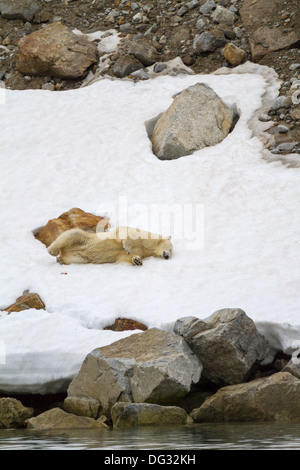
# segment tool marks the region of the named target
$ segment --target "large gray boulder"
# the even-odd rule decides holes
[[[241,309],[223,309],[217,311],[212,315],[204,320],[199,319],[195,317],[188,317],[177,320],[174,327],[174,331],[185,339],[191,348],[198,357],[203,365],[203,377],[219,385],[240,383],[246,380],[250,373],[253,366],[268,357],[270,353],[270,347],[268,342],[265,337],[258,332],[254,323]]]
[[[36,14],[40,12],[42,8],[42,3],[38,0],[0,0],[0,8],[1,16],[6,19],[21,19],[26,22],[31,22]]]
[[[18,428],[26,426],[25,421],[33,416],[34,412],[33,408],[26,407],[18,400],[14,398],[0,398],[0,428]]]
[[[229,132],[233,123],[234,113],[210,87],[203,83],[197,83],[178,94],[171,105],[161,116],[156,123],[151,138],[153,152],[160,160],[172,160],[192,153],[205,147],[215,145],[223,140]]]
[[[199,408],[192,411],[190,415],[197,422],[235,422],[268,421],[300,421],[300,380],[287,372],[280,372],[271,376],[251,381],[247,383],[229,386],[219,389],[217,393],[206,399],[203,405]]]
[[[143,403],[116,403],[112,408],[111,413],[113,425],[114,428],[121,427],[127,427],[151,425],[178,425],[187,424],[188,416],[185,410],[176,406],[163,406],[155,404]]]
[[[94,44],[83,37],[79,37],[73,33],[70,29],[59,22],[56,22],[30,34],[21,39],[18,44],[19,48],[16,66],[18,71],[26,75],[48,75],[68,79],[73,79],[82,77],[90,66],[97,62],[98,54],[97,48]]]
[[[118,402],[152,403],[166,405],[171,405],[175,400],[184,396],[190,391],[192,384],[196,384],[200,379],[202,368],[201,362],[190,349],[183,338],[175,334],[154,328],[135,334],[104,347],[93,350],[85,359],[79,372],[70,384],[64,406],[67,411],[80,415],[84,415],[96,418],[102,415],[110,416],[111,407]]]

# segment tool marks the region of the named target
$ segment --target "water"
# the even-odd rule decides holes
[[[209,424],[203,423],[183,426],[145,427],[105,431],[85,430],[47,431],[39,432],[25,429],[19,430],[0,430],[0,450],[116,450],[154,450],[158,449],[171,450],[197,450],[208,449],[249,450],[264,449],[268,450],[283,449],[295,450],[300,448],[300,423],[251,423]]]

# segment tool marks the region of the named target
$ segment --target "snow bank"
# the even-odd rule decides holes
[[[295,339],[300,338],[299,297],[299,169],[286,167],[278,162],[271,163],[262,158],[263,142],[253,134],[253,121],[264,104],[264,96],[275,98],[278,92],[278,82],[274,72],[266,67],[247,64],[231,74],[163,76],[141,82],[104,79],[82,89],[56,93],[38,90],[5,91],[5,103],[0,106],[1,122],[1,257],[0,308],[8,307],[26,289],[39,294],[46,305],[46,311],[30,310],[9,315],[1,313],[0,321],[0,391],[48,393],[64,390],[89,351],[133,333],[117,333],[101,329],[118,317],[137,319],[149,326],[170,329],[178,317],[190,315],[205,318],[219,308],[240,307],[246,312],[278,349],[290,350]],[[165,204],[178,207],[201,208],[183,223],[197,226],[204,243],[193,249],[187,237],[177,238],[173,232],[174,256],[171,260],[147,259],[141,268],[127,265],[58,265],[32,234],[33,230],[73,207],[101,215],[120,206],[120,200],[128,205],[128,224],[155,231],[163,226],[148,217],[154,204]],[[208,83],[229,105],[236,105],[241,115],[235,128],[222,143],[174,161],[160,161],[153,155],[144,123],[160,114],[171,104],[173,95],[196,82]],[[201,207],[205,216],[202,230]]]

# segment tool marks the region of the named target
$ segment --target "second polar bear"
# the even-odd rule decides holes
[[[142,265],[142,259],[151,256],[160,257],[168,259],[172,256],[173,247],[169,237],[166,238],[160,235],[134,228],[128,227],[118,227],[112,231],[108,232],[90,233],[78,228],[68,230],[59,235],[55,241],[48,248],[48,252],[53,256],[57,256],[57,261],[62,264],[83,263],[91,263],[95,264],[110,263],[117,263],[126,262],[135,265]]]

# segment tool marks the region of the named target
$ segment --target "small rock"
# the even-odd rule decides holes
[[[84,416],[77,416],[73,414],[67,412],[59,408],[54,408],[52,409],[40,414],[36,417],[28,419],[27,424],[27,428],[32,429],[38,430],[57,429],[87,429],[108,430],[108,426],[100,419],[99,420],[95,420],[92,418]]]
[[[5,309],[9,314],[13,312],[19,312],[24,310],[31,309],[31,308],[39,310],[40,309],[45,309],[45,305],[37,293],[29,293],[28,291],[24,291],[23,295],[17,299],[15,303]]]
[[[291,151],[297,146],[299,142],[285,142],[280,144],[276,147],[278,151],[282,152],[283,151]]]
[[[281,133],[287,133],[289,130],[290,129],[286,126],[282,125],[278,125],[277,128],[278,132]]]
[[[163,71],[167,68],[167,64],[160,62],[158,62],[154,65],[153,70],[155,73],[159,73]]]
[[[272,119],[271,118],[268,114],[264,114],[264,113],[260,115],[259,120],[262,122],[268,122]]]
[[[157,62],[159,58],[159,54],[156,48],[145,38],[142,38],[137,40],[133,40],[129,48],[128,53],[132,55],[145,66],[149,66]]]
[[[155,425],[183,425],[187,423],[187,414],[185,410],[176,406],[163,406],[155,404],[143,403],[116,403],[112,408],[111,413],[113,425],[114,428],[124,428],[136,426]]]
[[[196,24],[196,28],[200,31],[204,31],[202,30],[204,29],[206,24],[203,20],[203,19],[200,18],[200,20],[199,18]]]
[[[197,7],[198,5],[199,7],[200,0],[193,0],[187,3],[187,5],[188,9],[191,10]]]
[[[214,22],[219,23],[225,24],[230,26],[234,24],[236,17],[236,15],[231,11],[223,7],[218,5],[214,13],[212,18]]]
[[[287,365],[283,368],[282,372],[288,372],[293,375],[297,378],[300,379],[300,365],[299,358],[296,358],[291,360],[290,360]],[[296,359],[296,361],[294,360]]]
[[[280,96],[276,98],[272,106],[272,109],[276,111],[277,110],[281,108],[289,108],[292,104],[292,97],[290,96]]]
[[[125,23],[121,25],[120,26],[120,32],[124,32],[126,33],[130,31],[131,27],[131,23]]]
[[[149,76],[147,72],[143,69],[139,69],[131,74],[133,78],[140,80],[148,80],[149,78]]]
[[[200,11],[202,14],[206,14],[210,12],[215,8],[216,8],[216,2],[215,4],[214,0],[208,0],[207,2],[203,4],[200,8]]]
[[[240,64],[244,61],[245,57],[245,51],[239,48],[233,44],[229,43],[225,45],[224,52],[224,56],[225,58],[231,65],[236,66]]]
[[[14,398],[0,398],[0,428],[15,428],[26,427],[26,420],[32,417],[34,413],[34,409],[26,407],[18,400]]]
[[[135,71],[140,69],[144,66],[141,62],[134,58],[129,56],[122,56],[117,59],[117,60],[113,68],[113,74],[120,78],[126,77]]]
[[[215,29],[216,30],[207,31],[200,34],[196,36],[193,43],[193,47],[195,51],[198,55],[204,52],[214,52],[218,48],[224,46],[227,42],[222,31]]]
[[[177,12],[177,15],[181,17],[185,15],[187,13],[188,9],[184,6],[183,6],[179,8]]]
[[[46,83],[42,85],[42,89],[44,90],[53,91],[55,90],[55,85],[52,83]]]
[[[134,330],[138,329],[144,331],[147,329],[147,326],[137,321],[125,318],[117,318],[112,325],[103,328],[104,330],[121,331]]]
[[[36,14],[40,12],[42,8],[42,3],[38,0],[0,0],[0,6],[1,16],[6,19],[21,19],[26,22],[31,22]]]
[[[135,3],[131,3],[131,7],[132,11],[135,11],[139,9],[139,5]]]
[[[295,64],[291,64],[289,68],[290,71],[294,71],[299,68],[300,68],[300,64],[298,63],[293,63]]]

